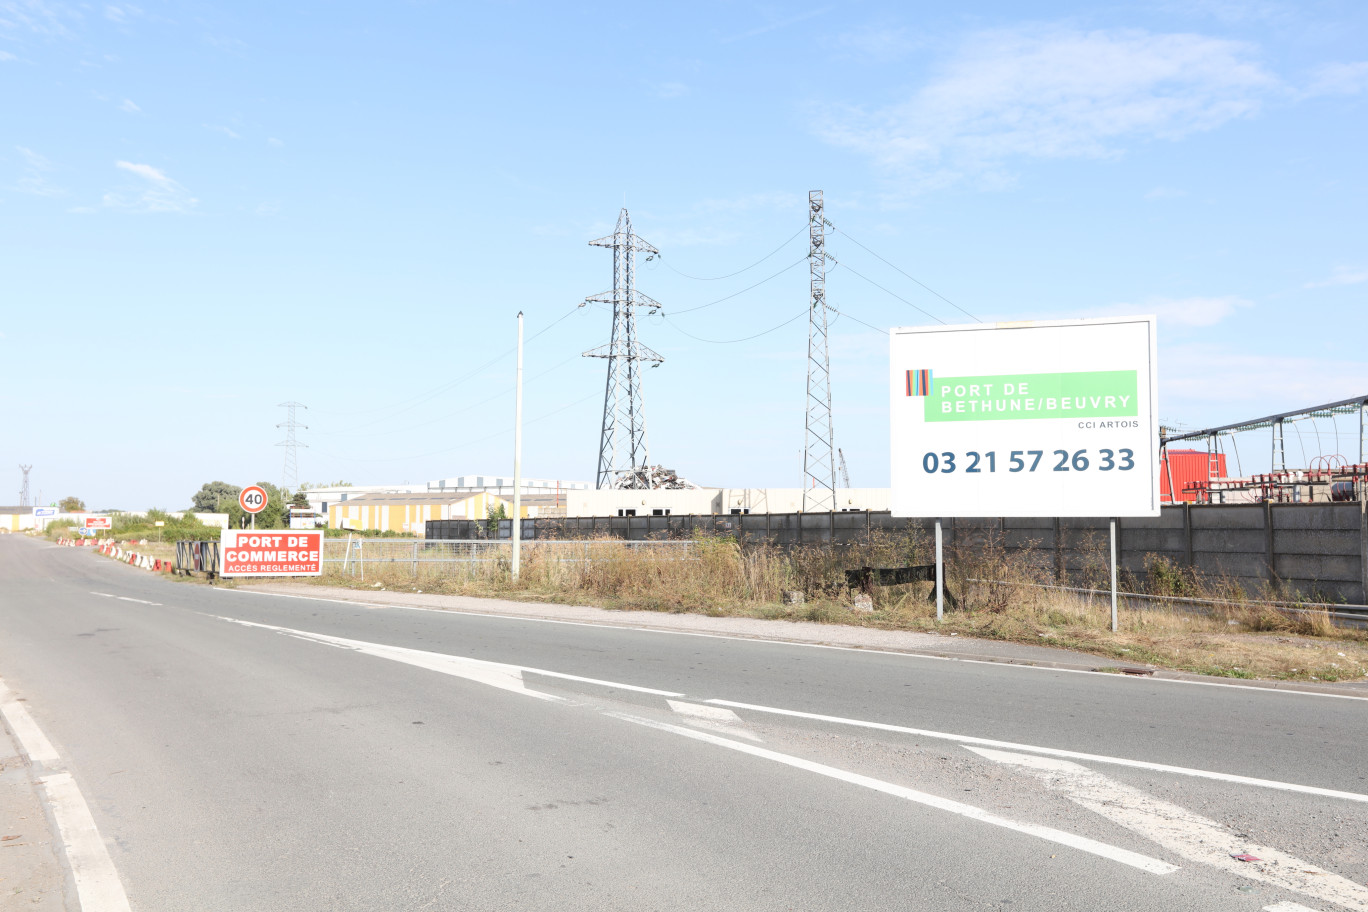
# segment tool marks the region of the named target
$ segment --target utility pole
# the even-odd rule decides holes
[[[596,488],[650,486],[649,473],[637,473],[649,463],[641,386],[642,363],[651,362],[653,367],[664,361],[663,357],[636,341],[635,309],[643,306],[653,313],[662,308],[659,303],[635,289],[635,264],[637,251],[657,255],[658,250],[634,234],[627,208],[622,208],[614,234],[591,241],[589,245],[612,248],[614,252],[614,290],[587,297],[580,306],[594,302],[612,304],[613,327],[610,343],[583,353],[584,357],[605,358],[608,362],[600,445],[596,478]]]
[[[511,578],[513,582],[517,582],[520,574],[521,516],[521,448],[522,414],[523,358],[523,314],[520,310],[517,316],[517,359],[515,391],[514,466],[514,482],[512,532]]]
[[[836,471],[831,399],[827,305],[825,293],[825,227],[823,191],[816,190],[809,193],[810,273],[810,299],[805,418],[804,474],[802,511],[807,512],[830,512],[836,509]]]
[[[20,494],[19,506],[24,507],[31,506],[30,486],[29,477],[32,465],[21,465],[18,465],[22,472],[22,484]]]
[[[276,425],[277,428],[287,428],[287,436],[285,440],[275,444],[286,449],[284,465],[282,475],[282,493],[296,485],[298,480],[296,449],[302,446],[307,448],[307,445],[299,443],[296,438],[296,429],[308,429],[308,427],[297,422],[295,410],[298,408],[307,409],[306,405],[293,401],[279,403],[279,407],[287,408],[287,420]]]

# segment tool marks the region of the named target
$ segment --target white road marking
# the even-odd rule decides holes
[[[719,699],[711,699],[704,702],[714,705],[899,733],[972,745],[1023,751],[1051,756],[1155,771],[1352,801],[1368,803],[1368,794],[1355,793],[1265,779],[1073,751],[914,728],[885,723],[866,721]]]
[[[1134,852],[1084,837],[1047,827],[1008,819],[966,804],[754,745],[721,737],[693,729],[609,710],[605,714],[611,717],[708,743],[904,799],[970,819],[1033,836],[1128,865],[1160,876],[1179,870],[1177,866]]]
[[[1317,912],[1319,911],[1291,902],[1285,901],[1281,901],[1271,905],[1263,907],[1263,912]]]
[[[89,594],[97,596],[111,598],[116,598],[113,594],[98,592],[91,591]]]
[[[81,912],[130,912],[130,906],[116,870],[83,797],[70,773],[60,772],[39,779],[50,804],[76,886]]]
[[[1130,681],[1126,686],[1148,683],[1206,686],[1299,696],[1355,700],[1368,700],[1368,696],[1337,694],[1236,684],[1223,681],[1202,681],[1152,677],[1138,678],[1106,672],[1040,665],[875,648],[843,646],[823,643],[811,643],[763,637],[663,629],[626,623],[579,621],[480,612],[458,608],[446,609],[394,604],[377,604],[348,599],[235,589],[213,588],[214,592],[227,592],[260,597],[289,598],[336,603],[369,610],[388,608],[450,615],[458,614],[491,619],[626,630],[649,633],[729,640],[733,641],[896,656],[912,659],[978,664],[1001,668],[1074,674],[1093,675],[1112,681]]]
[[[159,603],[123,596],[115,596],[119,600],[155,606],[161,606],[161,603]]]
[[[0,679],[0,713],[4,718],[10,731],[14,734],[31,763],[54,763],[60,759],[57,752],[46,736],[33,720],[27,709]]]
[[[522,681],[524,673],[609,687],[667,697],[681,697],[679,693],[528,667],[343,638],[219,616],[218,619],[245,626],[268,629],[301,639],[322,643],[394,660],[487,684],[540,699],[558,701],[560,697],[527,689]]]
[[[720,731],[742,737],[755,742],[763,741],[758,735],[742,726],[742,720],[733,711],[720,707],[710,706],[674,700],[666,700],[672,711],[685,717],[686,722],[697,727]]]
[[[1068,760],[1004,752],[976,747],[968,749],[991,760],[1025,770],[1045,782],[1050,789],[1064,793],[1072,801],[1142,835],[1186,859],[1216,867],[1226,873],[1259,881],[1361,912],[1368,912],[1368,888],[1273,848],[1246,842],[1218,823],[1173,804],[1160,800]],[[1231,856],[1242,854],[1258,856],[1259,861],[1240,861]]]

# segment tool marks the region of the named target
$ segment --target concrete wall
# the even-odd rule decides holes
[[[1270,582],[1313,599],[1362,604],[1368,602],[1368,528],[1362,503],[1181,505],[1163,508],[1160,517],[1118,520],[1118,562],[1122,570],[1142,577],[1152,556],[1164,557],[1178,567],[1228,578],[1254,591]],[[700,532],[735,535],[745,542],[769,542],[782,545],[852,543],[877,530],[895,533],[918,529],[932,535],[935,520],[892,517],[888,512],[756,513],[744,515],[599,516],[523,520],[523,538],[584,538],[608,535],[629,539],[688,537]],[[1008,550],[1023,553],[1060,577],[1075,574],[1104,560],[1108,543],[1108,518],[960,518],[942,523],[947,546],[976,547],[992,536]],[[433,539],[485,538],[485,523],[429,523],[426,537]],[[511,536],[511,521],[503,522],[498,534],[502,539]]]
[[[636,516],[667,515],[693,515],[730,514],[734,511],[777,514],[801,511],[803,488],[738,489],[732,488],[702,488],[688,490],[653,489],[649,490],[573,490],[566,494],[566,517],[615,517],[622,511],[632,510]],[[890,488],[846,489],[837,490],[838,511],[889,510]]]

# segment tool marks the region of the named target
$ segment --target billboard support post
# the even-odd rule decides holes
[[[941,521],[938,517],[935,522],[935,552],[936,574],[936,613],[937,621],[940,622],[943,618],[944,580],[943,547],[943,534]]]
[[[1110,566],[1111,608],[1111,631],[1115,634],[1118,630],[1118,606],[1117,581],[1118,577],[1117,560],[1117,520],[1113,517],[1110,521]]]

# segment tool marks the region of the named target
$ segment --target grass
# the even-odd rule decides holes
[[[505,561],[476,564],[456,573],[421,565],[416,577],[407,563],[367,567],[364,580],[340,573],[334,564],[318,583],[368,589],[376,588],[597,606],[611,609],[664,611],[933,632],[1077,650],[1127,665],[1151,665],[1219,677],[1317,681],[1368,681],[1368,633],[1333,626],[1325,612],[1293,612],[1259,604],[1256,599],[1228,580],[1204,579],[1159,560],[1149,562],[1144,578],[1124,580],[1126,590],[1233,600],[1204,612],[1173,606],[1119,610],[1120,632],[1111,633],[1109,600],[1032,585],[1055,579],[1036,554],[1007,551],[994,541],[981,541],[947,555],[947,584],[962,603],[937,623],[926,582],[875,589],[872,612],[854,612],[844,573],[847,568],[931,563],[929,544],[915,533],[902,536],[880,536],[843,548],[744,546],[731,538],[706,536],[693,540],[687,561],[678,559],[678,551],[628,550],[610,539],[591,543],[587,562],[559,561],[535,543],[525,544],[521,580],[513,584]],[[1068,571],[1066,584],[1085,587],[1105,585],[1106,563],[1093,561]]]

